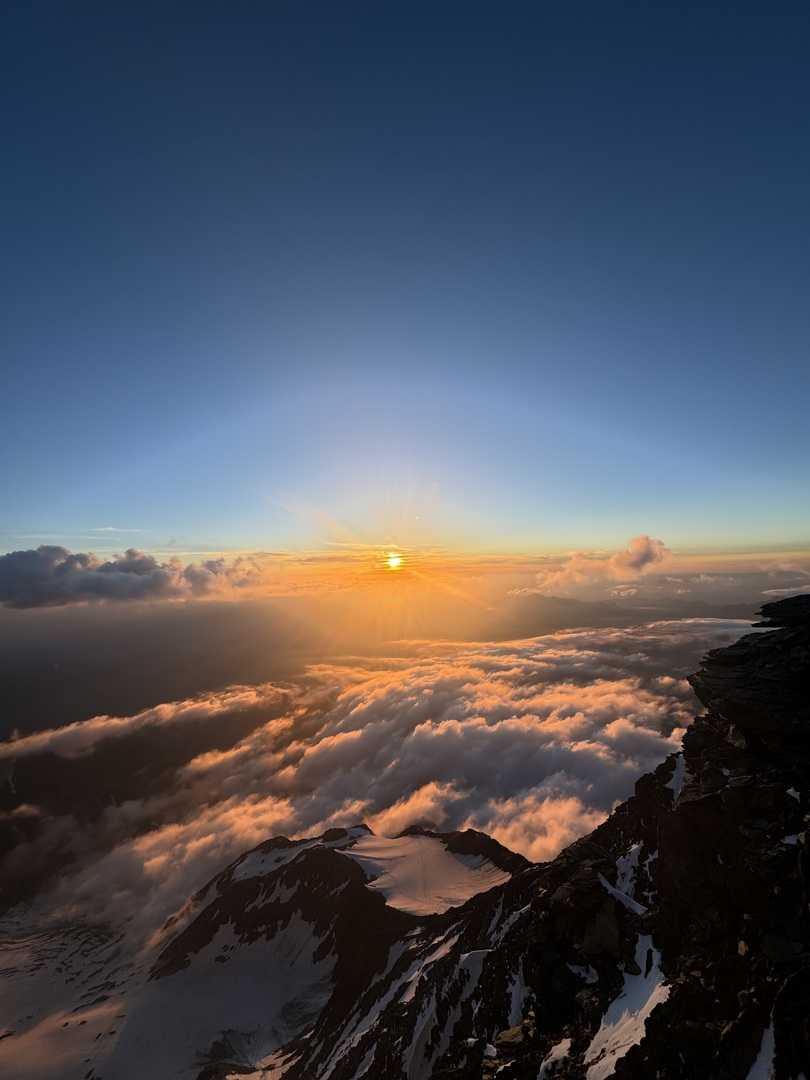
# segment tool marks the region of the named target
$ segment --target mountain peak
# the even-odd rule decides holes
[[[366,823],[362,822],[354,825],[343,827],[333,827],[327,830],[320,838],[321,841],[326,842],[338,841],[358,836],[365,833],[373,836],[373,830]]]

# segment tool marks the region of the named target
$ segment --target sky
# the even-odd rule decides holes
[[[810,535],[808,390],[810,16],[802,5],[588,5],[564,12],[546,5],[235,4],[11,4],[2,15],[3,140],[14,152],[0,179],[3,246],[2,443],[0,551],[58,545],[81,552],[311,550],[339,543],[497,552],[622,549],[631,536],[661,537],[672,549],[805,549]]]

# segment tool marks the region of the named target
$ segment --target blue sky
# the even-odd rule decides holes
[[[3,14],[4,143],[13,157],[1,176],[4,313],[0,549],[56,542],[72,547],[297,547],[346,538],[520,550],[617,545],[643,531],[681,547],[801,544],[810,540],[809,323],[810,17],[802,7],[587,5],[561,17],[550,5],[201,5],[10,5]]]

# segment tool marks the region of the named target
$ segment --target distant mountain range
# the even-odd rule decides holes
[[[810,595],[765,605],[759,631],[709,655],[690,681],[707,710],[686,732],[682,750],[636,783],[635,792],[604,824],[545,864],[531,864],[479,831],[444,833],[418,826],[394,838],[377,837],[363,824],[304,840],[271,839],[234,861],[199,891],[165,927],[149,957],[127,957],[121,933],[72,926],[18,938],[3,945],[2,976],[21,1022],[0,1032],[0,1064],[13,1063],[15,1042],[27,1076],[122,1080],[234,1080],[491,1080],[604,1080],[608,1077],[685,1080],[808,1080],[810,1076],[810,681]],[[56,1001],[72,1001],[54,1017],[54,1002],[26,998],[26,973],[49,971]]]

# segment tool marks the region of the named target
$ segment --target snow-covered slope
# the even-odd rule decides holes
[[[415,991],[423,973],[440,960],[453,942],[444,931],[420,927],[420,917],[444,913],[511,878],[507,867],[522,868],[527,862],[479,833],[436,834],[420,833],[395,838],[375,837],[363,824],[297,842],[275,837],[237,859],[195,895],[164,929],[157,953],[138,962],[126,953],[126,938],[97,928],[62,926],[33,933],[25,913],[16,925],[6,919],[2,944],[3,1029],[0,1040],[0,1076],[60,1079],[77,1075],[116,1080],[138,1080],[145,1076],[191,1080],[264,1066],[303,1033],[321,1028],[324,1037],[311,1039],[307,1048],[321,1063],[351,1050],[397,992]],[[368,1012],[356,1014],[357,1001],[368,998]],[[328,1032],[342,1032],[343,1043],[334,1043]],[[290,1062],[306,1057],[297,1049]]]
[[[71,1077],[100,1076],[125,1019],[127,997],[144,978],[133,957],[127,955],[123,934],[95,926],[50,925],[36,929],[26,909],[5,917],[0,925],[0,1075],[9,1080],[62,1080]]]
[[[132,1000],[130,1015],[104,1073],[124,1080],[141,1080],[142,1076],[196,1077],[202,1068],[221,1057],[242,1065],[263,1060],[314,1021],[330,996],[335,960],[333,952],[319,949],[323,942],[314,924],[294,914],[269,937],[244,942],[232,922],[220,924],[210,941],[190,958],[188,965],[168,978],[150,980]]]

